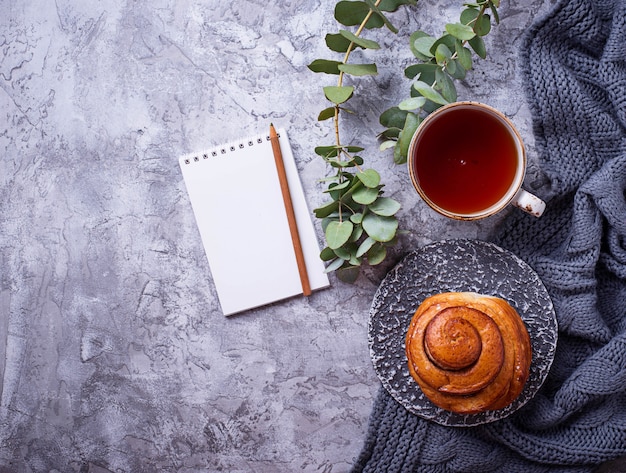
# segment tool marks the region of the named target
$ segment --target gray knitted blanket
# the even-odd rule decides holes
[[[548,16],[535,24],[524,41],[522,59],[527,95],[531,108],[542,170],[550,181],[547,212],[539,219],[514,211],[502,225],[492,241],[518,255],[537,271],[553,299],[559,325],[559,338],[555,360],[544,386],[528,404],[507,419],[472,428],[443,427],[411,415],[382,388],[371,415],[369,431],[362,451],[354,467],[353,472],[591,472],[602,462],[626,455],[626,0],[560,0]]]

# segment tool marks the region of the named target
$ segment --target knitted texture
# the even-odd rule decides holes
[[[540,392],[518,412],[503,420],[471,428],[443,427],[410,414],[382,388],[371,415],[368,434],[362,451],[354,467],[353,472],[510,472],[592,472],[600,463],[626,455],[626,0],[561,0],[548,15],[533,25],[525,38],[521,58],[527,96],[531,108],[540,166],[550,183],[546,213],[538,219],[518,211],[510,212],[492,241],[518,255],[537,271],[553,299],[559,326],[559,339],[553,366]]]

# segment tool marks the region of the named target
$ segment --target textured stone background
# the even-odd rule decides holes
[[[409,93],[402,71],[409,57],[407,35],[421,27],[436,35],[460,10],[461,1],[421,2],[417,8],[405,8],[391,17],[401,31],[397,37],[381,30],[368,34],[385,46],[372,54],[381,75],[360,81],[353,107],[361,113],[343,122],[343,136],[368,147],[367,161],[382,173],[389,194],[402,202],[401,223],[408,231],[387,264],[365,274],[353,287],[335,280],[327,290],[229,318],[222,317],[176,159],[179,155],[268,128],[270,121],[288,129],[311,209],[324,200],[316,180],[327,172],[312,147],[332,142],[330,122],[316,123],[317,112],[326,106],[320,86],[333,84],[335,79],[311,73],[305,66],[317,57],[334,57],[324,48],[323,35],[338,29],[332,17],[335,1],[310,0],[269,3],[256,0],[152,1],[0,0],[0,472],[145,472],[164,471],[293,472],[346,472],[361,448],[373,397],[379,388],[367,347],[367,314],[375,290],[387,270],[412,248],[446,237],[486,238],[500,217],[477,223],[450,222],[428,210],[412,190],[405,169],[377,150],[378,115]],[[490,56],[460,86],[460,99],[480,100],[500,108],[517,123],[530,149],[529,185],[541,185],[541,178],[532,170],[533,150],[530,121],[520,83],[517,55],[522,31],[554,2],[550,0],[502,2],[502,20],[487,39]]]

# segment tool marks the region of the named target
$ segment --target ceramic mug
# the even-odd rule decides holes
[[[526,170],[526,155],[521,136],[513,124],[503,113],[485,104],[464,101],[446,105],[429,114],[420,124],[411,141],[408,152],[409,175],[415,188],[423,200],[436,211],[448,217],[461,220],[473,220],[491,216],[511,204],[537,217],[541,216],[545,208],[545,202],[521,188]]]

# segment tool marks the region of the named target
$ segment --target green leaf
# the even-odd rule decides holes
[[[358,203],[363,205],[367,205],[371,204],[377,200],[379,193],[378,187],[371,188],[363,187],[353,192],[352,196],[353,200]]]
[[[337,52],[343,53],[347,52],[352,42],[339,33],[338,33],[336,34],[326,34],[325,39],[326,44],[330,50]]]
[[[405,124],[399,136],[398,143],[394,152],[394,161],[398,164],[406,163],[407,159],[408,151],[412,137],[417,129],[421,120],[416,114],[408,113]]]
[[[401,110],[413,110],[418,109],[424,106],[427,100],[423,97],[413,97],[408,99],[403,100],[398,106]]]
[[[326,98],[332,102],[336,104],[340,104],[345,102],[351,98],[353,94],[354,90],[354,86],[327,86],[323,88]]]
[[[397,142],[396,140],[388,140],[384,141],[380,144],[379,149],[381,152],[391,148],[395,147],[395,146]]]
[[[339,202],[333,200],[315,209],[314,208],[314,213],[317,218],[324,218],[339,210]]]
[[[472,56],[471,52],[468,48],[464,47],[462,43],[459,41],[455,44],[455,48],[459,62],[463,67],[464,69],[468,70],[472,69],[473,64],[472,63]]]
[[[468,42],[477,55],[483,59],[485,59],[487,55],[485,44],[483,40],[480,36],[475,36],[475,37],[468,41]]]
[[[359,25],[364,21],[370,10],[369,6],[365,2],[359,1],[350,1],[346,0],[337,2],[335,9],[335,19],[344,26],[354,26]],[[379,15],[373,14],[365,26],[367,29],[375,28],[381,28],[385,23]]]
[[[334,157],[338,156],[338,151],[339,151],[337,146],[319,146],[314,148],[314,150],[316,154],[326,159],[327,158]]]
[[[457,101],[457,93],[456,88],[454,82],[450,77],[450,76],[441,70],[436,71],[436,82],[440,89],[442,97],[449,103]]]
[[[355,225],[351,236],[349,240],[349,241],[353,243],[358,241],[361,237],[364,231],[361,225]],[[352,244],[353,248],[351,250],[353,257],[356,250],[356,246]]]
[[[460,22],[465,25],[469,25],[469,24],[473,23],[479,14],[479,10],[477,8],[473,7],[469,7],[461,12],[460,18]]]
[[[345,30],[340,30],[340,35],[349,41],[354,43],[356,45],[366,49],[380,49],[380,45],[375,41],[363,38],[360,37],[349,31]]]
[[[327,193],[342,190],[347,188],[351,185],[350,181],[345,181],[341,183],[333,183],[329,185],[328,189],[323,192]]]
[[[436,60],[438,65],[444,65],[451,59],[452,53],[450,49],[444,44],[439,44],[436,50],[435,55]]]
[[[442,95],[427,84],[421,81],[416,81],[413,86],[419,93],[427,99],[435,103],[443,105],[447,104],[448,102]]]
[[[345,244],[349,239],[352,233],[354,225],[348,219],[343,221],[334,221],[330,222],[325,231],[325,237],[329,247],[334,250]]]
[[[338,269],[336,273],[339,280],[349,284],[353,284],[358,278],[360,271],[360,266],[350,265],[345,267]]]
[[[376,188],[380,183],[380,176],[378,172],[373,169],[366,169],[356,174],[356,176],[363,184],[365,186],[369,188]]]
[[[356,253],[356,257],[361,257],[367,253],[377,241],[370,237],[368,237],[361,243]]]
[[[334,250],[335,255],[345,261],[349,261],[351,259],[352,255],[349,250],[344,247],[340,247]]]
[[[473,28],[474,32],[479,36],[486,36],[490,32],[491,28],[490,16],[486,14],[482,14],[484,15],[479,16]]]
[[[370,265],[374,266],[379,264],[385,260],[387,253],[387,249],[380,243],[376,243],[378,244],[373,245],[369,252],[367,254],[368,261]]]
[[[374,203],[369,206],[370,210],[375,213],[382,216],[391,216],[396,214],[401,208],[401,204],[395,200],[391,198],[387,197],[379,197]]]
[[[344,265],[345,261],[340,258],[336,258],[338,259],[333,260],[326,268],[324,272],[327,273],[338,270],[342,266]]]
[[[320,253],[320,259],[323,261],[329,261],[335,258],[335,253],[331,248],[327,247],[325,247]]]
[[[328,107],[320,112],[318,116],[318,121],[323,121],[334,117],[335,115],[335,107]]]
[[[436,42],[436,38],[429,36],[420,36],[415,39],[412,43],[413,49],[421,56],[420,58],[428,59],[434,57],[434,55],[431,51],[431,49]]]
[[[365,0],[370,9],[376,14],[378,14],[387,28],[394,33],[398,33],[398,29],[393,26],[384,14],[375,3],[374,0]]]
[[[369,213],[364,216],[362,224],[364,229],[368,236],[379,242],[387,242],[393,239],[396,233],[398,226],[398,220],[394,217],[384,217],[373,213]]]
[[[429,73],[433,73],[438,67],[438,65],[433,63],[419,63],[421,64],[416,64],[409,66],[405,69],[405,76],[410,79],[415,78],[419,74]]]
[[[500,23],[500,19],[499,14],[496,8],[497,7],[499,6],[499,0],[495,1],[493,1],[489,3],[490,9],[494,17],[494,21],[498,24]]]
[[[317,59],[307,66],[312,71],[317,73],[338,74],[340,73],[338,66],[343,63],[336,61],[328,60],[322,59]]]
[[[402,110],[397,107],[392,107],[380,114],[379,120],[380,124],[385,127],[390,128],[396,128],[403,129],[406,118],[408,112]]]
[[[378,72],[376,64],[340,64],[338,67],[340,71],[351,75],[356,76],[377,75]]]
[[[360,225],[362,221],[363,215],[362,213],[356,213],[352,215],[351,214],[350,220],[356,225]]]
[[[402,5],[413,5],[413,6],[417,4],[417,0],[382,0],[379,6],[380,10],[390,12],[394,12]]]
[[[465,24],[459,23],[450,23],[445,25],[445,28],[448,33],[462,41],[467,41],[474,37],[477,33],[472,29],[472,27]]]

